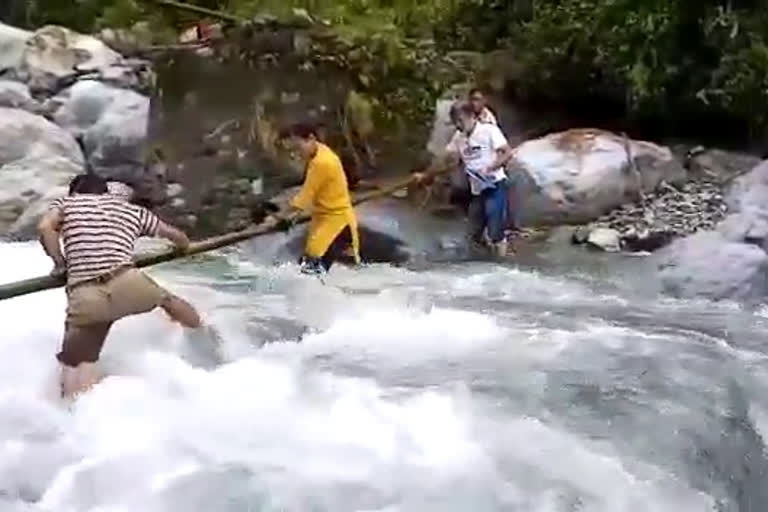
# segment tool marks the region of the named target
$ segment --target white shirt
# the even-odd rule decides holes
[[[508,144],[507,140],[497,125],[477,122],[469,135],[457,130],[446,148],[447,152],[458,153],[469,179],[472,194],[479,195],[484,189],[492,187],[498,182],[506,178],[506,174],[503,167],[488,173],[487,168],[497,159],[497,151]]]

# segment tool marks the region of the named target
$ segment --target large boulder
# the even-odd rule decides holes
[[[525,191],[517,196],[523,200],[522,212],[523,222],[533,224],[585,223],[596,219],[606,212],[623,204],[638,199],[641,193],[652,191],[663,181],[677,184],[685,179],[685,170],[675,159],[670,149],[647,142],[632,140],[606,131],[587,129],[572,129],[525,142],[513,150],[514,160],[511,172],[519,174],[518,184]]]
[[[433,125],[427,147],[428,152],[434,156],[438,156],[443,154],[448,143],[455,132],[455,128],[450,119],[450,111],[451,107],[456,100],[454,99],[441,99],[436,102]]]
[[[747,243],[761,246],[764,250],[768,250],[768,161],[763,161],[748,173],[741,176],[733,181],[727,191],[725,198],[728,209],[728,215],[718,228],[718,231],[724,235],[730,241]]]
[[[79,34],[63,27],[47,26],[38,30],[28,41],[18,71],[19,77],[27,83],[34,92],[54,92],[60,89],[62,83],[74,79],[81,72],[97,72],[119,64],[122,57],[99,40],[92,37]]]
[[[7,70],[14,70],[20,66],[27,42],[33,35],[33,33],[0,23],[0,72],[4,72]]]
[[[0,107],[23,109],[30,112],[38,113],[42,107],[32,98],[29,88],[24,84],[19,82],[6,80],[0,80]]]
[[[70,132],[73,136],[82,138],[89,163],[96,172],[106,177],[118,179],[131,179],[144,172],[146,143],[149,118],[150,99],[131,90],[115,88],[96,81],[87,80],[78,82],[50,102],[57,104],[52,108],[55,122]]]
[[[49,98],[76,81],[85,78],[96,78],[112,85],[125,88],[144,89],[151,84],[153,77],[146,62],[135,59],[125,59],[97,38],[81,34],[60,26],[45,26],[31,34],[0,23],[0,69],[5,70],[7,75],[28,85],[34,95]]]
[[[768,160],[733,182],[726,195],[728,214],[715,231],[698,233],[675,242],[658,254],[660,273],[666,292],[682,297],[703,296],[714,299],[761,300],[768,292],[768,204]]]
[[[665,292],[674,296],[682,298],[704,297],[715,300],[728,299],[746,301],[762,300],[768,290],[768,254],[758,246],[731,241],[718,232],[700,232],[685,238],[676,240],[672,244],[658,252],[660,277]]]
[[[72,136],[64,130],[42,117],[18,109],[0,108],[0,231],[13,234],[23,233],[30,227],[52,199],[66,194],[68,184],[72,176],[82,171],[84,162],[79,146]]]
[[[690,150],[686,157],[686,163],[691,177],[721,183],[732,179],[752,169],[760,163],[760,158],[753,155],[710,148],[709,149],[698,146]]]

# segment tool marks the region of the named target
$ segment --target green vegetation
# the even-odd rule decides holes
[[[454,50],[507,51],[507,63],[492,70],[501,75],[509,90],[527,100],[563,105],[589,104],[612,109],[616,116],[666,127],[685,129],[683,120],[722,126],[723,132],[739,130],[743,137],[762,138],[768,131],[768,0],[290,0],[193,0],[195,4],[248,17],[266,13],[284,17],[305,13],[332,26],[339,36],[351,42],[366,42],[361,60],[370,59],[359,76],[363,86],[385,76],[412,86],[417,82],[426,93],[418,101],[428,105],[428,98],[447,85],[433,72],[434,55]],[[16,20],[36,25],[48,22],[62,23],[84,31],[106,26],[128,26],[142,19],[174,26],[185,16],[152,5],[151,0],[78,0],[70,3],[57,0],[12,0],[28,6],[14,9]]]

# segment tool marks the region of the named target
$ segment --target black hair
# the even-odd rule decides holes
[[[316,123],[304,121],[302,122],[298,122],[293,124],[281,133],[281,138],[289,137],[292,136],[304,139],[308,139],[313,137],[319,140],[319,136],[320,126]]]
[[[469,90],[468,97],[470,97],[477,93],[479,93],[483,95],[485,95],[485,93],[483,89],[479,87],[474,87]]]
[[[80,194],[104,194],[108,192],[107,180],[100,176],[92,173],[86,173],[75,176],[70,183],[69,188],[69,195]]]

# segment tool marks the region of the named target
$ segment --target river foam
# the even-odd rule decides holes
[[[179,264],[151,270],[155,279],[198,304],[212,330],[194,334],[170,323],[158,312],[121,321],[111,334],[102,361],[110,376],[68,408],[51,398],[65,297],[59,289],[0,303],[0,317],[4,318],[0,355],[0,510],[74,512],[187,511],[341,511],[514,510],[552,512],[579,511],[713,511],[718,497],[713,489],[689,476],[674,442],[654,444],[654,434],[635,429],[665,415],[682,426],[705,405],[695,401],[689,409],[673,397],[685,385],[683,372],[655,396],[641,373],[619,366],[629,360],[656,359],[660,347],[675,346],[675,339],[590,316],[574,319],[569,330],[558,319],[558,301],[546,312],[539,290],[556,289],[561,304],[576,296],[581,307],[615,307],[623,302],[590,292],[587,284],[483,265],[472,274],[449,268],[417,273],[377,265],[361,271],[336,268],[325,286],[290,265],[275,267],[251,262],[241,254],[230,253],[194,265]],[[1,283],[45,272],[49,263],[35,244],[2,244]],[[536,314],[508,304],[510,286],[527,289]],[[689,361],[704,361],[719,349],[702,342],[698,352],[686,352]],[[701,398],[723,399],[705,390],[711,383],[703,380]],[[480,281],[500,287],[485,297]],[[651,453],[662,446],[673,447],[666,457]],[[701,379],[712,369],[703,363],[697,374]],[[655,400],[670,407],[666,414],[655,408]],[[668,366],[669,371],[686,372],[684,367]]]

